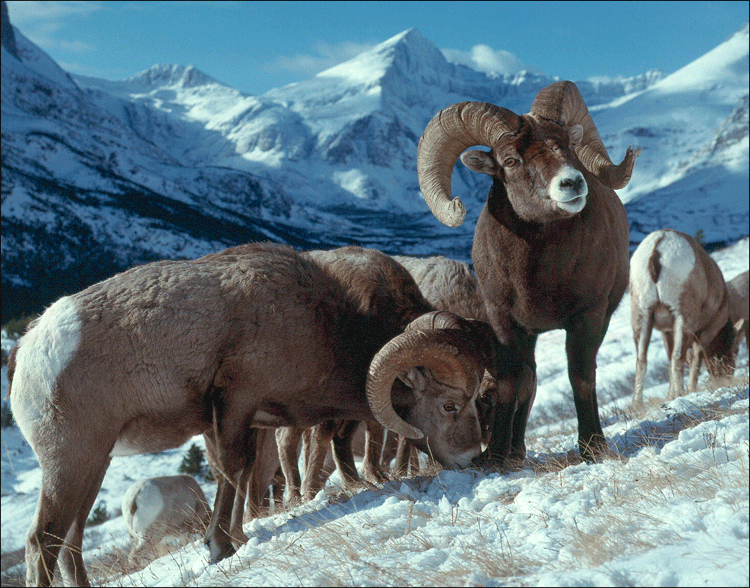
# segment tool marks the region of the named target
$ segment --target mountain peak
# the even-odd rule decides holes
[[[428,70],[437,68],[440,72],[448,66],[447,61],[437,47],[422,35],[417,28],[411,28],[398,34],[353,58],[317,74],[318,77],[335,77],[344,79],[350,82],[368,85],[378,82],[394,66],[407,71]]]
[[[151,88],[170,86],[175,86],[185,88],[190,88],[207,85],[222,84],[193,65],[187,65],[163,63],[153,66],[124,81],[131,83],[140,85]]]

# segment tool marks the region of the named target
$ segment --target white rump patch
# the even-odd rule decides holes
[[[139,539],[143,539],[149,526],[160,517],[164,507],[164,502],[160,488],[149,480],[144,480],[139,483],[133,484],[126,492],[122,500],[122,510],[126,525]],[[131,507],[134,503],[136,507],[135,513],[131,514]]]
[[[631,296],[636,299],[641,310],[645,312],[659,300],[657,291],[648,271],[648,263],[654,248],[654,244],[660,235],[653,233],[647,236],[639,245],[636,249],[631,258],[630,265],[630,282]]]
[[[580,212],[585,206],[587,201],[588,187],[581,172],[569,165],[563,165],[551,181],[550,186],[550,197],[557,205],[561,209],[574,214]]]
[[[695,254],[690,244],[682,237],[676,233],[668,231],[662,233],[665,238],[655,247],[661,255],[660,262],[662,269],[656,286],[660,300],[674,310],[680,311],[680,295],[684,286],[696,264]]]
[[[14,417],[25,437],[31,441],[35,438],[34,433],[45,415],[49,414],[48,404],[51,400],[57,378],[68,365],[80,343],[81,333],[81,324],[75,300],[69,296],[58,300],[45,311],[30,331],[19,340],[11,392],[11,405]]]

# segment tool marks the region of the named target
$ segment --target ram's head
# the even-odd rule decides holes
[[[540,91],[532,104],[530,113],[520,116],[505,108],[482,102],[464,102],[450,106],[436,114],[427,126],[419,144],[417,163],[420,185],[426,201],[437,218],[447,226],[458,226],[464,220],[465,208],[460,199],[451,197],[451,172],[460,154],[463,163],[474,171],[490,175],[495,181],[493,185],[505,191],[517,215],[526,221],[543,223],[577,214],[586,206],[592,178],[611,189],[623,188],[629,181],[635,160],[641,151],[629,149],[622,163],[618,165],[612,163],[577,87],[571,82],[557,82]],[[474,145],[483,145],[491,151],[463,151]]]

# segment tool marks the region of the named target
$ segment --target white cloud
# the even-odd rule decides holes
[[[530,69],[523,64],[516,56],[509,52],[502,50],[495,50],[488,46],[480,44],[475,46],[468,52],[451,49],[443,49],[442,52],[446,59],[453,63],[464,65],[481,72],[500,75],[507,74],[515,74],[525,69]]]
[[[376,44],[365,44],[349,42],[333,45],[319,41],[313,48],[315,54],[298,54],[292,57],[279,57],[274,60],[272,67],[298,73],[313,75],[337,65],[373,48]]]
[[[11,1],[7,2],[11,23],[20,28],[24,34],[33,42],[47,51],[58,50],[70,53],[82,53],[96,50],[96,48],[79,40],[60,39],[57,34],[65,20],[74,15],[84,15],[99,10],[102,5],[98,2],[66,1]]]
[[[74,14],[85,14],[99,10],[101,6],[100,2],[78,1],[9,1],[7,3],[11,22],[17,26],[21,24],[36,23],[42,21],[53,21],[57,19],[64,18]]]

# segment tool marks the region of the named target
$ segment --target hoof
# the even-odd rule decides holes
[[[209,551],[209,564],[215,564],[233,555],[237,551],[230,542],[224,545],[220,545],[216,540],[212,539],[204,542],[205,546]]]
[[[604,438],[593,438],[589,443],[579,440],[579,451],[582,458],[588,463],[593,463],[598,462],[607,457],[611,457],[613,454]]]

